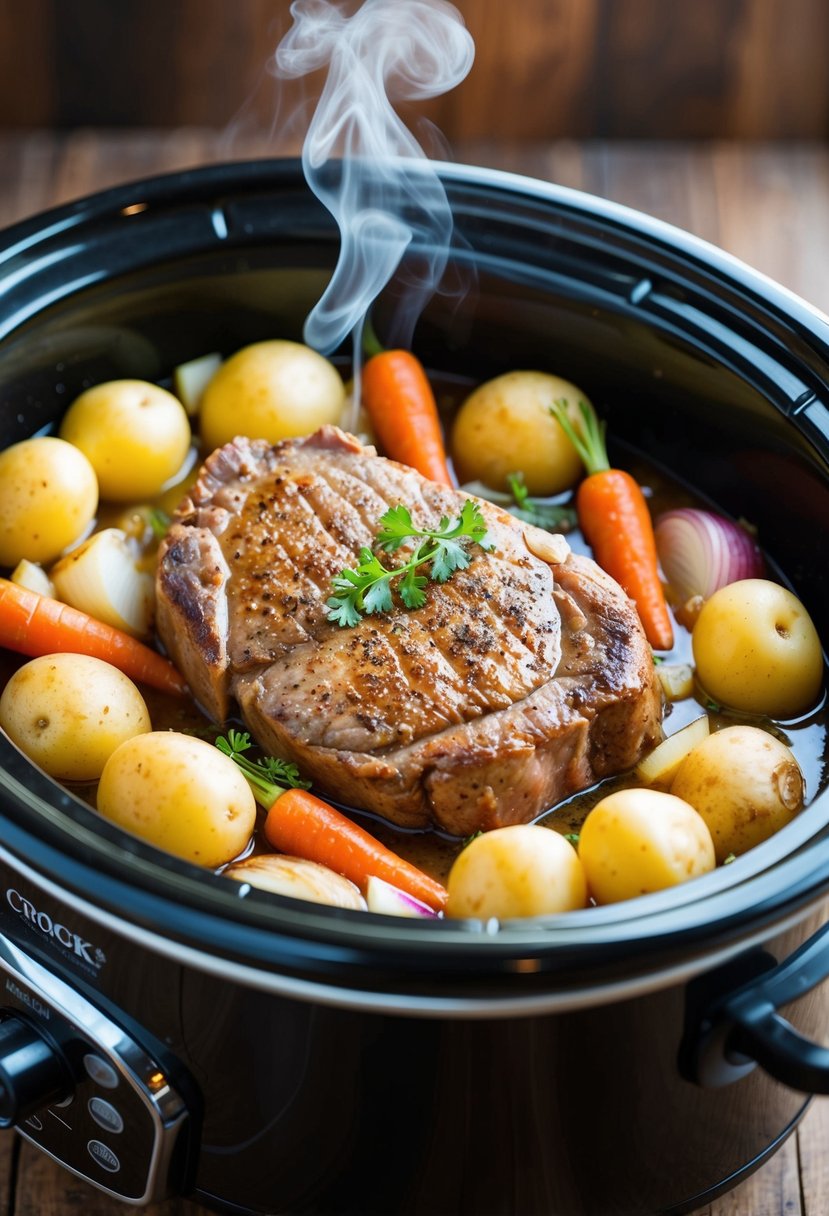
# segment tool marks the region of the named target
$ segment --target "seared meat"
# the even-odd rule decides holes
[[[555,565],[539,558],[526,545],[527,528],[501,509],[481,501],[494,549],[470,548],[471,564],[441,585],[430,583],[424,607],[369,616],[350,629],[328,622],[326,608],[333,576],[357,563],[360,546],[371,546],[382,513],[402,502],[420,527],[434,527],[442,515],[457,516],[464,497],[374,453],[334,427],[326,427],[313,436],[277,444],[238,439],[211,455],[163,543],[158,572],[158,626],[161,637],[201,704],[216,721],[225,721],[235,702],[255,738],[266,751],[296,762],[321,794],[380,814],[402,826],[436,825],[456,835],[532,819],[549,805],[603,777],[630,767],[658,736],[661,705],[651,656],[634,608],[617,584],[586,558],[571,556]]]

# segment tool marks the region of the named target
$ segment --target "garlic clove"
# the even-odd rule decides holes
[[[523,536],[526,546],[533,555],[550,564],[562,564],[570,554],[570,547],[563,535],[546,531],[533,525],[526,525],[523,530]]]

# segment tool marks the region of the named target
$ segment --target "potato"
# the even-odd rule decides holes
[[[610,904],[668,888],[715,869],[715,852],[710,833],[703,819],[692,806],[671,794],[650,789],[622,789],[600,800],[587,815],[580,832],[579,855],[586,874],[590,892],[599,904]]]
[[[184,407],[175,396],[155,384],[139,380],[115,380],[96,385],[80,395],[69,408],[60,427],[60,436],[83,451],[95,469],[102,498],[113,501],[130,501],[155,496],[181,468],[187,456],[191,441],[190,425]]]
[[[585,907],[587,895],[584,873],[576,852],[566,839],[553,830],[533,825],[516,825],[493,830],[473,839],[456,858],[448,878],[447,916],[457,917],[500,918],[523,917],[562,912]]]
[[[702,606],[691,636],[698,681],[714,701],[742,711],[779,717],[792,717],[809,709],[817,701],[823,677],[823,658],[817,631],[803,604],[789,590],[765,579],[748,579],[732,583],[715,592]]]
[[[508,490],[507,475],[521,472],[531,495],[554,495],[572,487],[584,471],[581,460],[556,419],[550,414],[549,406],[557,400],[566,400],[569,415],[578,418],[577,402],[588,399],[575,385],[556,376],[536,371],[512,371],[482,384],[462,404],[452,429],[451,448],[454,465],[461,483],[478,480],[497,490]]]
[[[719,863],[731,854],[739,855],[770,837],[789,822],[802,807],[805,791],[802,773],[791,751],[773,735],[754,726],[736,725],[716,732],[693,748],[679,767],[671,785],[671,792],[694,806],[709,827]]]
[[[159,730],[130,739],[115,750],[104,767],[98,789],[97,808],[108,819],[160,849],[200,865],[214,869],[238,856],[248,843],[255,824],[256,804],[247,782],[233,761],[204,740],[176,732]]]
[[[98,486],[94,469],[84,454],[60,438],[42,436],[17,443],[0,452],[0,566],[15,566],[23,559],[38,563],[49,562],[81,537],[90,526],[98,506]]]
[[[59,653],[33,659],[18,669],[8,682],[0,698],[0,726],[28,757],[56,779],[67,781],[92,781],[98,778],[111,754],[125,741],[151,731],[150,716],[142,696],[130,679],[115,667],[97,658],[74,653]]]
[[[271,443],[312,432],[325,423],[340,423],[345,401],[345,390],[342,378],[330,362],[306,345],[286,340],[269,340],[245,347],[227,360],[216,372],[205,388],[199,409],[200,429],[203,446],[210,451],[240,435],[265,439]]]

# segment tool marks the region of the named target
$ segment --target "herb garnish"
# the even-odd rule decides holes
[[[257,800],[268,810],[286,788],[309,789],[312,783],[301,779],[297,766],[271,756],[255,762],[244,755],[252,746],[250,734],[229,728],[227,737],[219,736],[215,741],[216,747],[236,764],[249,783]]]
[[[522,473],[509,474],[507,479],[514,502],[507,509],[516,517],[551,531],[568,531],[576,524],[576,513],[573,508],[548,503],[542,500],[531,498]]]
[[[369,547],[362,547],[359,552],[360,562],[354,569],[344,569],[332,582],[332,596],[327,600],[328,620],[343,626],[355,626],[367,614],[392,611],[393,605],[392,581],[399,580],[396,589],[402,603],[409,609],[420,608],[426,601],[425,587],[430,580],[444,584],[455,570],[465,569],[472,559],[462,543],[469,540],[486,551],[493,547],[487,538],[487,525],[477,503],[469,498],[463,505],[460,515],[454,521],[442,516],[437,529],[419,529],[413,524],[409,510],[403,505],[392,506],[381,518],[374,544],[387,553],[396,552],[408,539],[419,539],[410,559],[398,567],[386,567]],[[428,576],[416,572],[428,563]]]
[[[171,516],[159,507],[151,507],[148,514],[148,523],[155,539],[160,540],[165,537],[171,523]]]

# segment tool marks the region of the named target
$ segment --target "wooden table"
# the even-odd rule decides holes
[[[654,215],[718,244],[829,313],[829,149],[822,145],[558,143],[520,148],[478,144],[456,149],[456,159],[527,174],[604,196]],[[168,131],[43,133],[0,136],[0,226],[55,204],[119,182],[205,163],[291,152],[265,139],[248,138],[230,145],[215,133],[189,129]],[[824,1216],[829,1208],[829,1103],[817,1100],[798,1129],[773,1159],[732,1193],[702,1210],[700,1216]],[[0,1209],[12,1216],[112,1216],[129,1210],[72,1177],[18,1137],[0,1137]],[[184,1199],[147,1209],[154,1216],[194,1216],[203,1210]]]

